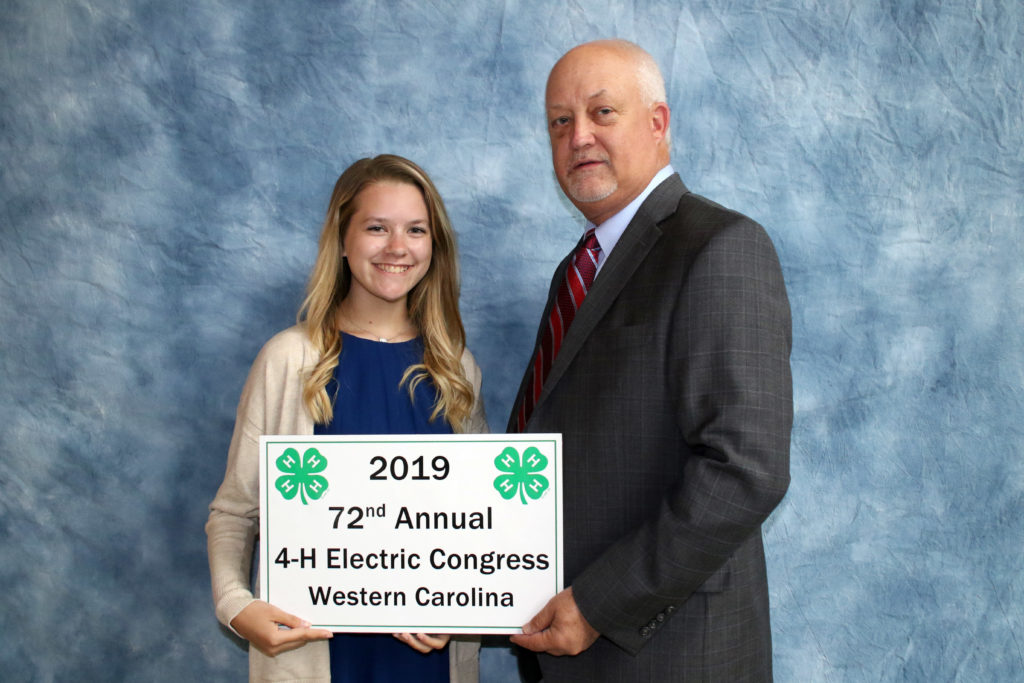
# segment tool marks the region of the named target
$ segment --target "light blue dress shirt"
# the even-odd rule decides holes
[[[655,188],[675,172],[670,164],[657,172],[645,189],[625,207],[600,225],[596,226],[595,235],[601,247],[595,279],[602,269],[603,265],[641,205]],[[595,225],[588,220],[583,231],[585,232]]]

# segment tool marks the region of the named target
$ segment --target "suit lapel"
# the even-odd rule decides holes
[[[680,197],[687,191],[678,175],[673,174],[652,191],[629,224],[587,294],[568,331],[543,387],[542,392],[534,409],[536,414],[595,328],[662,234],[658,225],[675,211]],[[568,259],[559,268],[559,272],[563,272]],[[548,312],[552,303],[549,296]],[[557,285],[552,291],[557,293]]]

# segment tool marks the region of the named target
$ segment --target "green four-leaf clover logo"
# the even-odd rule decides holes
[[[534,500],[539,499],[549,486],[548,478],[538,473],[547,468],[548,460],[536,447],[531,446],[524,451],[521,459],[517,450],[510,445],[495,460],[495,466],[500,470],[507,473],[499,476],[494,480],[494,487],[506,501],[512,498],[518,493],[523,505],[527,504],[526,496]]]
[[[276,478],[275,487],[286,500],[292,500],[298,493],[304,505],[308,504],[307,497],[317,501],[326,490],[328,485],[327,479],[317,473],[322,472],[327,467],[327,459],[315,448],[308,448],[300,459],[297,449],[289,448],[275,461],[278,470],[287,474]]]

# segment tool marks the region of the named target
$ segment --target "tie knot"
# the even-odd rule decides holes
[[[573,261],[581,276],[584,290],[588,289],[593,281],[600,256],[601,249],[595,233],[595,229],[591,228],[585,234],[583,244],[574,252]]]

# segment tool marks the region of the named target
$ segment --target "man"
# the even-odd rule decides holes
[[[562,190],[596,230],[556,270],[538,337],[538,348],[524,378],[508,430],[564,434],[565,588],[512,641],[538,653],[545,681],[764,681],[772,677],[768,596],[761,525],[789,487],[788,458],[792,416],[790,311],[777,255],[763,229],[749,219],[689,192],[669,165],[669,111],[661,76],[652,58],[638,46],[622,41],[598,41],[573,48],[554,67],[547,82],[546,107],[554,170]]]

